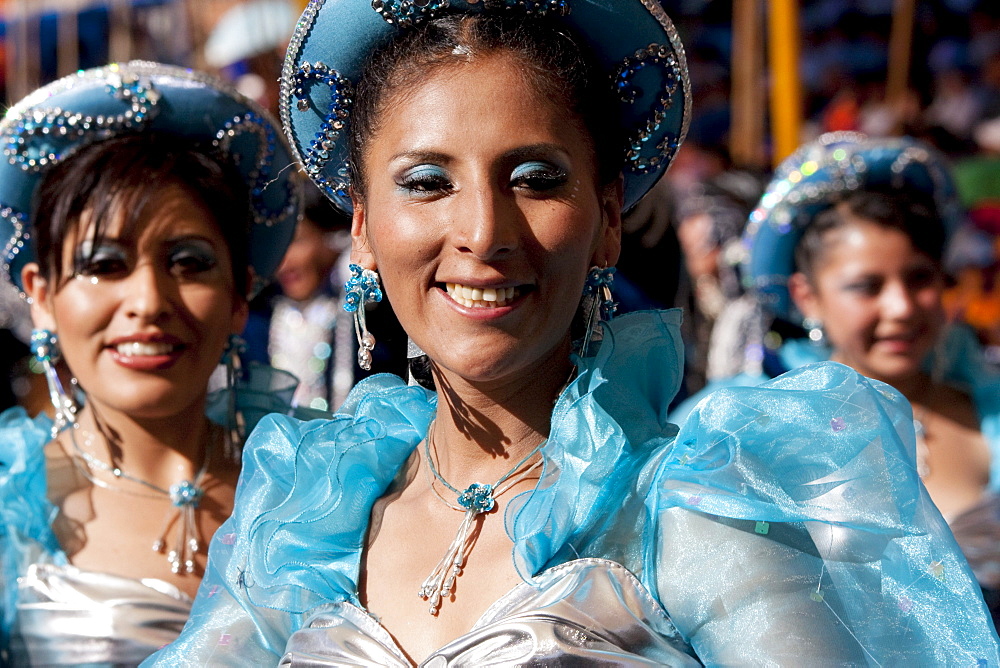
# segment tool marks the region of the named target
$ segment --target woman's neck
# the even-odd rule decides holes
[[[204,414],[203,399],[179,414],[161,418],[136,418],[106,407],[87,405],[78,416],[79,430],[86,434],[86,445],[78,436],[77,447],[85,448],[88,453],[109,464],[113,463],[130,476],[138,478],[165,489],[183,479],[193,479],[205,461],[208,446],[214,437],[212,425]]]
[[[473,383],[458,379],[452,380],[452,374],[435,372],[439,398],[436,418],[433,426],[434,460],[440,474],[454,485],[464,487],[473,482],[490,483],[504,474],[548,436],[554,402],[575,371],[567,355],[559,353],[546,363],[536,366],[532,371],[499,383]]]

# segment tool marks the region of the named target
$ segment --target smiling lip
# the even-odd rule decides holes
[[[874,342],[883,349],[893,353],[902,354],[911,352],[917,344],[920,337],[915,333],[890,336],[877,337]]]
[[[172,336],[160,334],[149,334],[147,335],[135,335],[113,339],[106,347],[114,361],[121,366],[134,370],[148,371],[165,369],[171,367],[180,358],[186,347],[180,340]]]
[[[493,309],[507,306],[514,302],[522,295],[523,291],[521,287],[514,286],[504,287],[480,287],[457,283],[448,282],[444,284],[446,292],[452,301],[468,309]]]

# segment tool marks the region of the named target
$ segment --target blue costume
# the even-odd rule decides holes
[[[679,429],[666,420],[666,408],[680,382],[679,312],[639,312],[610,321],[599,349],[577,362],[578,375],[555,403],[539,484],[511,500],[505,518],[522,584],[491,607],[469,633],[437,651],[439,665],[476,665],[485,659],[521,663],[558,657],[667,665],[783,663],[901,665],[997,665],[999,644],[972,576],[940,515],[918,480],[910,408],[895,390],[833,363],[808,366],[760,387],[727,389],[699,406]],[[248,441],[234,514],[211,541],[209,568],[182,637],[149,659],[149,665],[262,665],[310,660],[321,666],[359,660],[387,666],[409,663],[383,627],[359,605],[357,582],[371,510],[420,443],[435,412],[435,395],[389,376],[375,376],[360,383],[334,419],[303,422],[280,416],[266,418]]]
[[[70,459],[46,459],[45,446],[51,439],[52,420],[42,414],[32,420],[20,406],[0,413],[0,665],[6,653],[14,665],[51,664],[135,665],[178,635],[191,610],[191,598],[166,582],[148,578],[140,580],[74,568],[54,528],[60,514],[51,495],[67,496],[79,484],[90,484],[85,478],[80,478]],[[253,364],[236,388],[236,404],[249,429],[267,413],[288,411],[297,380],[288,373]],[[229,391],[221,390],[208,394],[208,416],[220,424],[226,424]],[[321,415],[318,411],[297,410],[300,414]]]

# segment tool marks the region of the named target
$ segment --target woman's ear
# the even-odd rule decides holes
[[[30,311],[33,324],[36,329],[46,329],[56,331],[55,320],[53,316],[51,303],[52,293],[49,280],[41,274],[40,268],[37,263],[29,263],[22,269],[21,276],[22,284],[31,304]]]
[[[818,295],[812,284],[806,275],[801,272],[795,272],[789,277],[787,285],[792,300],[802,315],[807,318],[812,318],[821,319],[819,314],[820,308]]]
[[[592,260],[592,266],[608,267],[616,265],[620,255],[622,244],[623,181],[620,177],[612,183],[602,188],[599,194],[602,218],[602,228],[599,232]]]
[[[367,213],[364,203],[352,191],[353,212],[351,230],[352,245],[351,252],[351,261],[367,269],[375,270],[377,266],[368,240]]]

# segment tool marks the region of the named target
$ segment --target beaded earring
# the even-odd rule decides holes
[[[583,291],[584,307],[586,314],[586,325],[580,353],[581,357],[586,357],[589,346],[597,331],[597,323],[603,320],[609,320],[613,317],[616,307],[611,292],[616,267],[600,267],[594,266],[589,271]]]
[[[57,343],[57,335],[49,329],[33,329],[30,342],[30,349],[35,358],[42,366],[47,382],[50,400],[55,410],[55,417],[52,429],[53,439],[66,427],[75,425],[77,408],[76,404],[72,397],[65,391],[55,366],[60,356]]]
[[[360,367],[366,371],[370,370],[372,361],[372,351],[375,345],[375,337],[367,330],[365,315],[365,305],[369,303],[377,303],[382,301],[383,294],[379,284],[379,277],[376,271],[363,268],[355,264],[348,265],[352,275],[344,286],[345,299],[343,308],[347,312],[353,314],[356,334],[359,348],[358,353],[358,362]]]
[[[806,317],[803,321],[803,328],[807,330],[808,337],[812,344],[819,346],[824,343],[825,335],[823,328],[822,321],[816,318]]]

